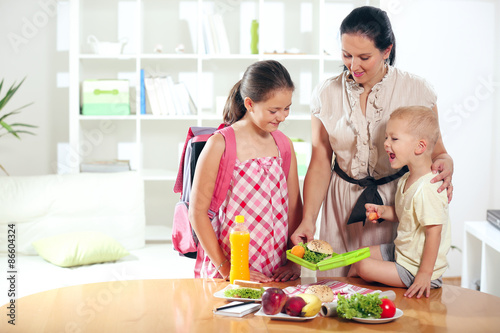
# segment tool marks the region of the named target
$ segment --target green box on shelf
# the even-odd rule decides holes
[[[311,270],[318,270],[323,271],[350,265],[356,262],[366,258],[370,257],[370,251],[368,247],[367,247],[341,254],[332,253],[332,257],[325,259],[321,261],[316,264],[306,261],[301,258],[291,254],[291,250],[287,250],[286,255],[287,255],[287,259],[296,263]]]
[[[130,115],[129,83],[128,80],[119,80],[99,79],[97,80],[84,80],[82,86],[82,115]]]

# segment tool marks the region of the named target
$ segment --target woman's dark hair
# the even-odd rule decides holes
[[[223,111],[223,119],[226,124],[230,125],[241,119],[246,113],[246,109],[244,104],[244,100],[247,96],[255,103],[267,100],[275,92],[282,89],[294,91],[294,85],[286,68],[280,62],[273,60],[257,61],[249,66],[245,72],[241,80],[237,82],[231,90]]]
[[[396,42],[391,23],[386,12],[378,8],[370,6],[362,6],[364,7],[355,8],[342,22],[340,29],[340,34],[360,34],[367,37],[374,42],[376,48],[382,52],[388,48],[392,43],[393,46],[388,59],[390,65],[394,65],[396,56]]]

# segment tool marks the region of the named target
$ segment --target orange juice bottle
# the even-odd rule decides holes
[[[234,218],[236,223],[230,233],[231,258],[230,282],[232,285],[234,280],[250,280],[249,261],[249,249],[250,235],[244,222],[244,216],[239,215]]]

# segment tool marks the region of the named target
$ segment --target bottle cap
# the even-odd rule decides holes
[[[244,216],[240,215],[237,215],[235,218],[235,222],[238,223],[244,223]]]

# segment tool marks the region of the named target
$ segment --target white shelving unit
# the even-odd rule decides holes
[[[276,59],[287,67],[296,86],[290,115],[280,128],[285,134],[311,142],[309,104],[311,91],[323,79],[341,72],[342,66],[337,47],[337,32],[341,21],[354,7],[367,4],[371,1],[313,0],[285,0],[271,1],[259,0],[237,1],[174,0],[168,1],[154,0],[70,0],[71,30],[69,61],[70,72],[69,107],[71,161],[67,161],[73,173],[78,172],[81,161],[118,158],[118,142],[133,143],[134,154],[137,158],[137,170],[145,179],[147,219],[148,224],[170,227],[173,208],[179,197],[172,190],[178,166],[179,143],[183,143],[189,126],[216,126],[222,122],[222,116],[216,112],[217,101],[224,97],[250,64],[261,59]],[[168,73],[176,81],[184,81],[197,105],[197,114],[186,116],[153,116],[148,105],[146,114],[140,114],[140,72],[142,68],[147,73],[155,72]],[[83,79],[129,79],[131,114],[126,116],[87,116],[80,113],[81,101],[80,92]],[[220,13],[226,29],[230,48],[230,54],[205,54],[203,16],[210,12]],[[128,39],[123,54],[116,56],[105,56],[93,54],[87,40],[88,35],[94,35],[101,41],[115,42],[124,37]],[[259,54],[250,54],[250,26],[253,19],[259,20]],[[176,53],[175,48],[184,43],[184,53]],[[162,46],[162,53],[155,53],[158,44]]]
[[[500,261],[500,230],[496,228],[487,221],[475,221],[473,222],[465,222],[464,231],[464,259],[462,275],[462,287],[472,289],[477,289],[478,284],[480,286],[479,290],[500,297],[500,286],[497,281],[500,281],[500,267],[498,264]]]

